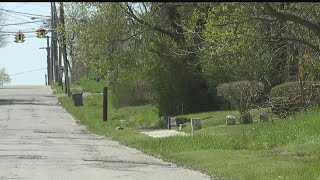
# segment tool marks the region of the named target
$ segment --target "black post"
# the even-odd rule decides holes
[[[108,107],[107,109],[108,105],[108,89],[109,88],[105,87],[103,89],[103,121],[107,121],[108,117]]]

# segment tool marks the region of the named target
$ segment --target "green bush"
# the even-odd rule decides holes
[[[250,81],[244,80],[246,81],[238,81],[227,83],[225,83],[218,85],[217,90],[217,94],[230,102],[240,113],[241,114],[240,123],[244,124],[251,123],[253,122],[250,113],[250,109],[251,109],[253,105],[259,97],[261,97],[264,87],[263,83],[255,81]]]
[[[116,85],[113,100],[113,105],[118,108],[128,106],[134,106],[145,105],[151,103],[153,98],[152,96],[151,89],[150,85],[142,80],[131,80],[133,81],[129,81],[121,82]]]
[[[301,87],[300,82],[296,81],[297,82],[290,82],[279,85],[272,88],[270,93],[272,106],[272,110],[274,114],[280,116],[280,117],[284,117],[291,114],[295,112],[298,112],[311,107],[318,105],[319,101],[319,89],[315,82],[309,81],[302,82],[303,84],[303,89],[301,89]]]

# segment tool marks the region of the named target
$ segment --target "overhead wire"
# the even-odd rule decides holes
[[[36,71],[47,69],[48,68],[42,68],[38,69],[35,69],[27,71],[17,73],[11,74],[8,76],[20,75],[18,74],[23,74]]]
[[[32,28],[34,30],[38,29],[40,27],[33,27],[32,23],[33,24],[34,24],[41,27],[42,26],[46,26],[46,25],[50,20],[51,19],[47,19],[51,16],[39,15],[41,14],[26,13],[18,11],[13,11],[13,10],[25,5],[27,5],[27,3],[24,3],[17,6],[12,9],[7,9],[1,8],[0,11],[1,12],[5,14],[5,16],[9,16],[8,20],[6,21],[7,23],[9,19],[11,22],[6,24],[0,25],[0,29],[1,27],[12,26],[20,26],[18,27],[24,26],[29,29],[31,29]],[[4,35],[9,35],[12,33],[17,33],[15,32],[8,32],[2,31],[1,33]],[[15,20],[13,19],[18,19],[22,21],[23,22],[19,22],[15,21],[15,23],[10,23]],[[37,19],[39,19],[36,21],[29,21],[27,20],[31,18],[32,20]],[[20,30],[20,32],[25,33],[29,33],[25,31],[27,30]],[[15,28],[10,28],[10,31],[16,31],[12,29],[17,29]],[[38,4],[34,4],[32,5],[36,5]]]
[[[13,15],[7,12],[3,13],[7,16],[14,17],[12,18],[18,19],[23,21],[27,21],[31,19],[34,20],[31,18],[34,18],[34,17],[27,16],[18,14],[15,14]],[[22,19],[21,17],[26,18],[29,18],[27,19]],[[38,22],[33,22],[36,24],[38,24]],[[20,17],[16,17],[18,16],[22,16]],[[36,19],[40,19],[38,18],[36,18]]]
[[[14,10],[21,7],[25,5],[27,3],[23,3],[19,5],[12,9],[9,10]]]
[[[19,25],[28,24],[38,22],[44,22],[42,21],[30,21],[28,22],[24,22],[18,23],[8,24],[0,25],[0,27],[8,26],[12,26]]]
[[[34,17],[32,16],[45,17],[51,17],[49,16],[36,14],[28,13],[21,12],[9,10],[7,9],[1,9],[1,11],[4,11],[16,14],[23,14],[24,15]]]
[[[41,4],[37,3],[39,4],[33,3],[29,3],[28,1],[28,5],[33,5],[46,7],[50,7],[50,4],[46,4],[42,3]]]
[[[26,19],[23,19],[15,16],[12,16],[13,15],[7,14],[7,16],[9,16],[21,20],[25,22],[25,21],[29,21],[29,20]],[[40,24],[40,22],[33,22],[33,23],[38,25]],[[10,21],[14,21],[14,22],[17,22],[12,19],[10,19]],[[8,22],[8,20],[5,21]],[[19,24],[20,22],[18,22]],[[29,23],[32,24],[32,23]],[[31,21],[30,21],[31,22]]]
[[[0,33],[1,33],[13,34],[14,32],[14,34],[18,32],[12,31],[0,31]],[[20,30],[21,33],[34,33],[37,31],[22,31]]]
[[[8,13],[3,13],[7,16],[8,16],[21,20],[26,21],[28,19],[23,19],[21,18]],[[24,17],[25,17],[25,16],[24,15]]]

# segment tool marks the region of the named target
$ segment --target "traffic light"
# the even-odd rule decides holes
[[[14,42],[16,43],[20,42],[19,41],[18,33],[15,34],[15,38]]]
[[[37,33],[37,38],[45,38],[45,30],[41,28],[36,31]]]
[[[25,41],[24,38],[24,34],[19,31],[19,32],[15,34],[15,41],[13,42],[17,43],[21,43]]]
[[[40,38],[40,31],[39,30],[35,31],[37,32],[37,38]]]

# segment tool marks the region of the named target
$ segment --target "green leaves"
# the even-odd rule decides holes
[[[6,83],[10,83],[11,80],[9,75],[7,73],[4,67],[0,68],[0,84],[1,86]]]
[[[246,6],[241,3],[221,3],[217,7],[213,8],[211,12],[209,13],[206,25],[206,31],[204,35],[206,40],[205,45],[205,49],[203,52],[204,56],[202,56],[202,65],[209,80],[213,77],[215,82],[219,82],[217,78],[221,77],[220,82],[226,82],[228,79],[239,80],[249,79],[254,80],[258,79],[257,73],[259,70],[264,68],[264,57],[257,53],[259,48],[263,48],[264,46],[259,40],[261,33],[257,30],[256,25],[248,16]],[[223,71],[223,75],[217,75]]]

